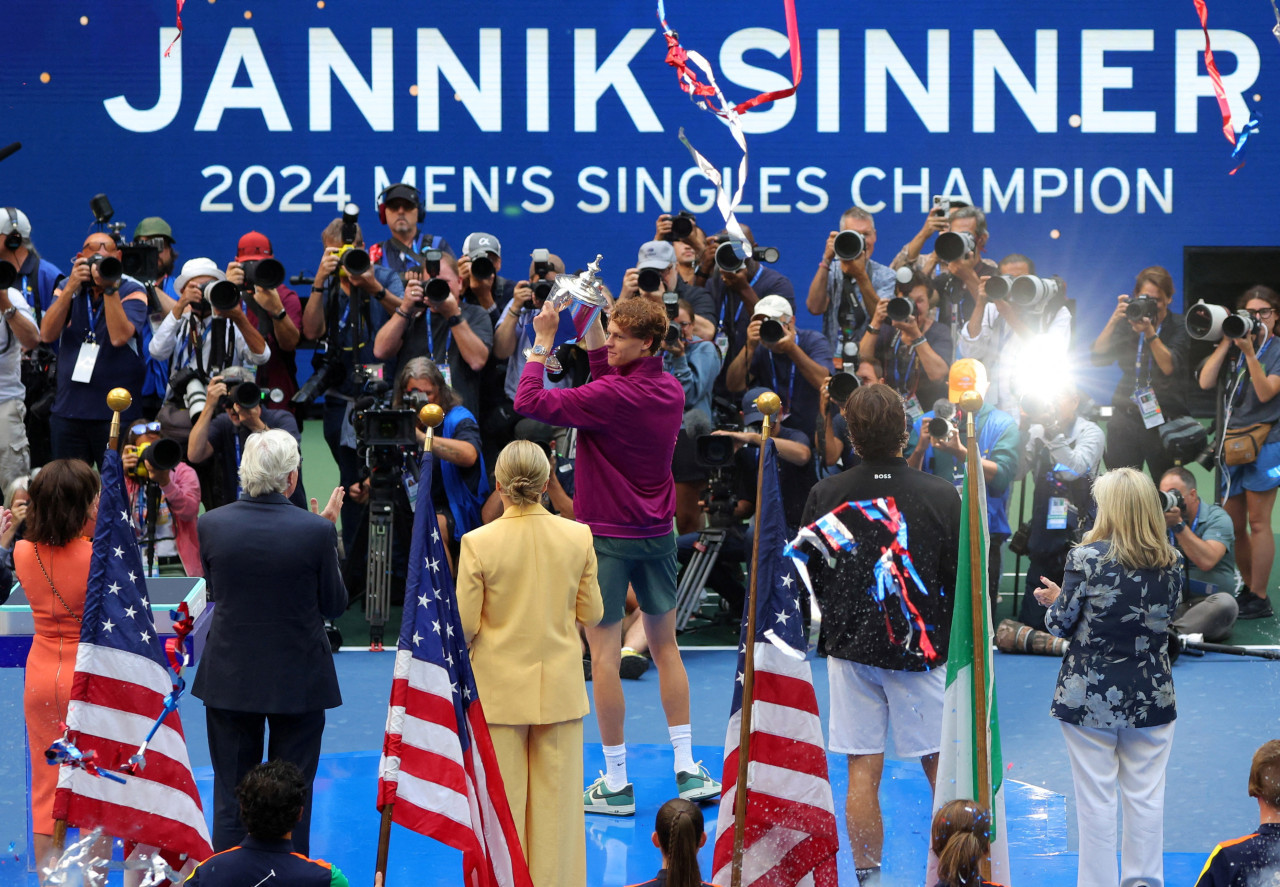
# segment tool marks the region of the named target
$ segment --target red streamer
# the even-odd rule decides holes
[[[176,25],[178,30],[178,34],[163,53],[163,57],[168,58],[173,47],[181,37],[183,32],[183,26],[181,14],[186,0],[176,0]]]
[[[1215,61],[1211,47],[1207,24],[1207,8],[1205,0],[1193,0],[1200,20],[1205,37],[1205,49],[1204,53],[1205,65],[1213,85],[1216,97],[1223,118],[1223,132],[1228,141],[1234,145],[1236,141],[1236,135],[1232,125],[1230,108],[1220,74]]]
[[[175,637],[165,640],[165,653],[176,680],[181,675],[185,662],[185,651],[184,646],[186,637],[194,629],[194,621],[190,615],[187,602],[183,601],[179,605],[177,609],[170,611]]]

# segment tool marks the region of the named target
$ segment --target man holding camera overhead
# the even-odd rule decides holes
[[[1153,478],[1160,478],[1174,464],[1161,442],[1160,427],[1170,420],[1189,415],[1186,399],[1189,340],[1183,315],[1169,311],[1174,291],[1173,279],[1167,270],[1156,265],[1139,272],[1132,297],[1126,294],[1118,296],[1116,308],[1091,348],[1091,361],[1096,367],[1118,362],[1122,374],[1113,395],[1113,415],[1107,424],[1107,468],[1128,467],[1142,469],[1144,461]]]
[[[147,297],[142,285],[124,279],[119,247],[109,232],[91,233],[41,323],[40,340],[46,343],[58,342],[57,391],[50,420],[53,458],[74,458],[100,466],[108,442],[112,412],[105,399],[112,388],[124,387],[134,395],[134,403],[122,416],[127,422],[141,412],[138,403],[146,370],[141,331],[147,320]]]
[[[806,305],[810,313],[823,316],[823,331],[833,352],[849,357],[855,356],[859,341],[879,302],[892,298],[896,281],[893,270],[870,259],[876,243],[876,232],[873,215],[859,207],[851,207],[841,216],[840,231],[829,232],[823,255],[809,287]],[[844,354],[842,345],[853,342],[852,353]]]
[[[411,278],[406,284],[403,302],[377,334],[374,344],[374,355],[381,360],[396,358],[401,366],[417,357],[428,357],[441,370],[446,384],[457,392],[466,408],[475,416],[481,415],[481,390],[482,374],[493,347],[493,329],[489,313],[483,307],[460,300],[462,284],[454,257],[441,255],[438,268],[428,262],[428,273],[434,275],[425,281]]]

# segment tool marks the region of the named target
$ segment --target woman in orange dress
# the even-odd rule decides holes
[[[24,709],[31,757],[33,842],[38,866],[48,865],[53,846],[53,803],[59,768],[47,765],[44,751],[62,735],[61,723],[65,720],[81,628],[92,549],[91,537],[96,516],[100,483],[97,473],[88,464],[75,460],[58,460],[48,463],[31,482],[25,539],[17,543],[14,552],[15,571],[31,606],[35,629],[32,646],[26,663]]]

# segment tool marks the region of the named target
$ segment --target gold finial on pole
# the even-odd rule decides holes
[[[432,449],[435,428],[441,424],[444,418],[444,410],[437,404],[427,404],[420,409],[418,415],[419,422],[426,426],[426,438],[424,442],[424,451],[429,453]]]
[[[108,394],[106,398],[109,408],[113,410],[113,416],[110,428],[109,449],[117,449],[120,427],[120,413],[128,410],[132,403],[132,396],[126,388],[114,388]]]

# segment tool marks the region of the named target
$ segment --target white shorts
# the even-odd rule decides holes
[[[829,748],[832,753],[851,755],[884,754],[887,742],[887,727],[892,724],[897,755],[904,757],[920,757],[938,753],[941,745],[941,725],[946,675],[945,664],[927,672],[893,671],[832,657],[827,660],[830,699]]]

